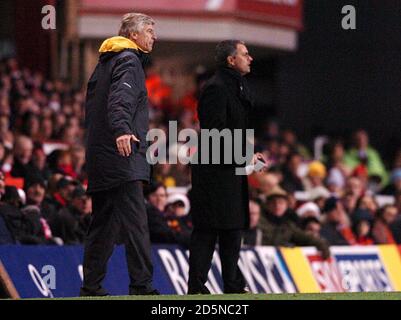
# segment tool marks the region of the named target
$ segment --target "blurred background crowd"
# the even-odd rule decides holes
[[[386,164],[377,150],[370,144],[368,131],[358,128],[348,137],[317,137],[312,141],[300,142],[295,131],[283,126],[278,119],[267,119],[255,140],[255,150],[263,153],[272,163],[266,172],[254,173],[248,177],[250,188],[250,229],[244,232],[244,245],[274,245],[279,246],[314,245],[327,255],[327,245],[359,245],[401,243],[401,147],[391,162]],[[91,200],[85,193],[86,183],[84,137],[84,88],[73,88],[68,82],[48,79],[38,72],[20,67],[16,58],[8,58],[0,62],[0,196],[0,241],[4,244],[78,244],[82,242],[90,220]],[[187,247],[191,233],[190,200],[190,166],[181,164],[156,164],[153,171],[153,182],[144,188],[152,243],[177,243]],[[196,110],[198,93],[209,73],[193,75],[198,87],[186,93],[180,101],[173,103],[171,99],[171,89],[151,67],[147,69],[151,128],[162,128],[168,134],[168,120],[178,120],[178,129],[189,128],[198,130]],[[182,145],[172,145],[173,150],[181,152]]]
[[[198,129],[196,109],[200,90],[214,70],[213,51],[218,40],[241,37],[254,59],[248,80],[255,98],[255,111],[252,118],[255,129],[255,151],[263,153],[272,162],[268,170],[248,176],[250,195],[250,228],[244,232],[243,245],[315,246],[327,257],[329,245],[363,245],[401,242],[401,124],[400,109],[401,57],[401,29],[393,27],[399,24],[400,0],[389,0],[384,3],[371,0],[345,2],[356,7],[356,30],[344,30],[341,26],[343,1],[326,1],[324,6],[313,0],[170,1],[175,4],[167,8],[164,1],[117,0],[112,2],[100,0],[1,0],[0,5],[0,244],[45,244],[60,245],[81,244],[90,221],[91,200],[86,193],[84,111],[86,82],[98,59],[98,49],[103,40],[116,34],[122,14],[132,11],[144,12],[155,18],[158,39],[146,71],[151,127],[164,130],[168,138],[169,121],[177,121],[179,130],[186,128]],[[191,233],[190,166],[179,164],[155,164],[152,184],[144,188],[152,243],[177,243],[187,248]],[[46,4],[55,7],[56,29],[44,29],[41,23],[46,15],[41,11]],[[173,154],[188,151],[180,144],[170,144],[169,149]]]

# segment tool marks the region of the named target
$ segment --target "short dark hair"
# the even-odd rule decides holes
[[[237,40],[224,40],[217,44],[215,51],[215,59],[218,65],[221,66],[226,66],[227,64],[227,57],[235,55],[237,50],[237,45],[240,44],[246,45],[243,41]]]
[[[166,190],[166,188],[164,184],[159,182],[155,182],[145,185],[144,186],[143,190],[144,196],[147,200],[148,199],[150,195],[157,191],[158,189],[162,187],[163,188]]]
[[[304,231],[308,225],[308,224],[312,223],[316,223],[320,225],[321,225],[321,222],[315,217],[314,217],[310,216],[312,217],[307,217],[303,219],[301,219],[301,227]]]

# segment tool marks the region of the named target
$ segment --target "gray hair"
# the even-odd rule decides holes
[[[221,66],[226,66],[227,64],[227,57],[236,55],[237,51],[237,45],[240,44],[246,45],[243,41],[237,40],[224,40],[217,44],[215,51],[215,59],[218,65]]]
[[[141,32],[145,25],[154,25],[155,21],[150,16],[140,13],[126,13],[122,18],[118,35],[124,37],[129,38],[130,33],[134,32],[135,33]]]

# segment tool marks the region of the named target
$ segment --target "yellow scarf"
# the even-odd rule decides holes
[[[125,49],[130,49],[139,50],[146,53],[148,52],[142,49],[134,42],[127,38],[120,36],[116,36],[107,39],[103,42],[99,49],[100,54],[101,53],[110,52],[119,52]]]

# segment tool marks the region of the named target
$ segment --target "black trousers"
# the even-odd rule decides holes
[[[153,268],[151,260],[151,248],[146,211],[143,194],[142,181],[131,181],[109,190],[93,193],[92,198],[92,220],[85,241],[83,269],[84,279],[80,295],[102,295],[107,294],[102,287],[102,282],[106,274],[108,261],[112,254],[116,242],[121,240],[125,245],[126,257],[130,281],[129,294],[145,294],[152,291],[152,280]]]
[[[205,285],[211,265],[212,259],[217,242],[219,246],[219,251],[222,267],[222,275],[224,287],[224,293],[243,293],[246,284],[243,276],[238,266],[239,253],[241,245],[242,230],[202,230],[194,228],[191,238],[189,265],[188,294],[206,294],[210,293]]]

